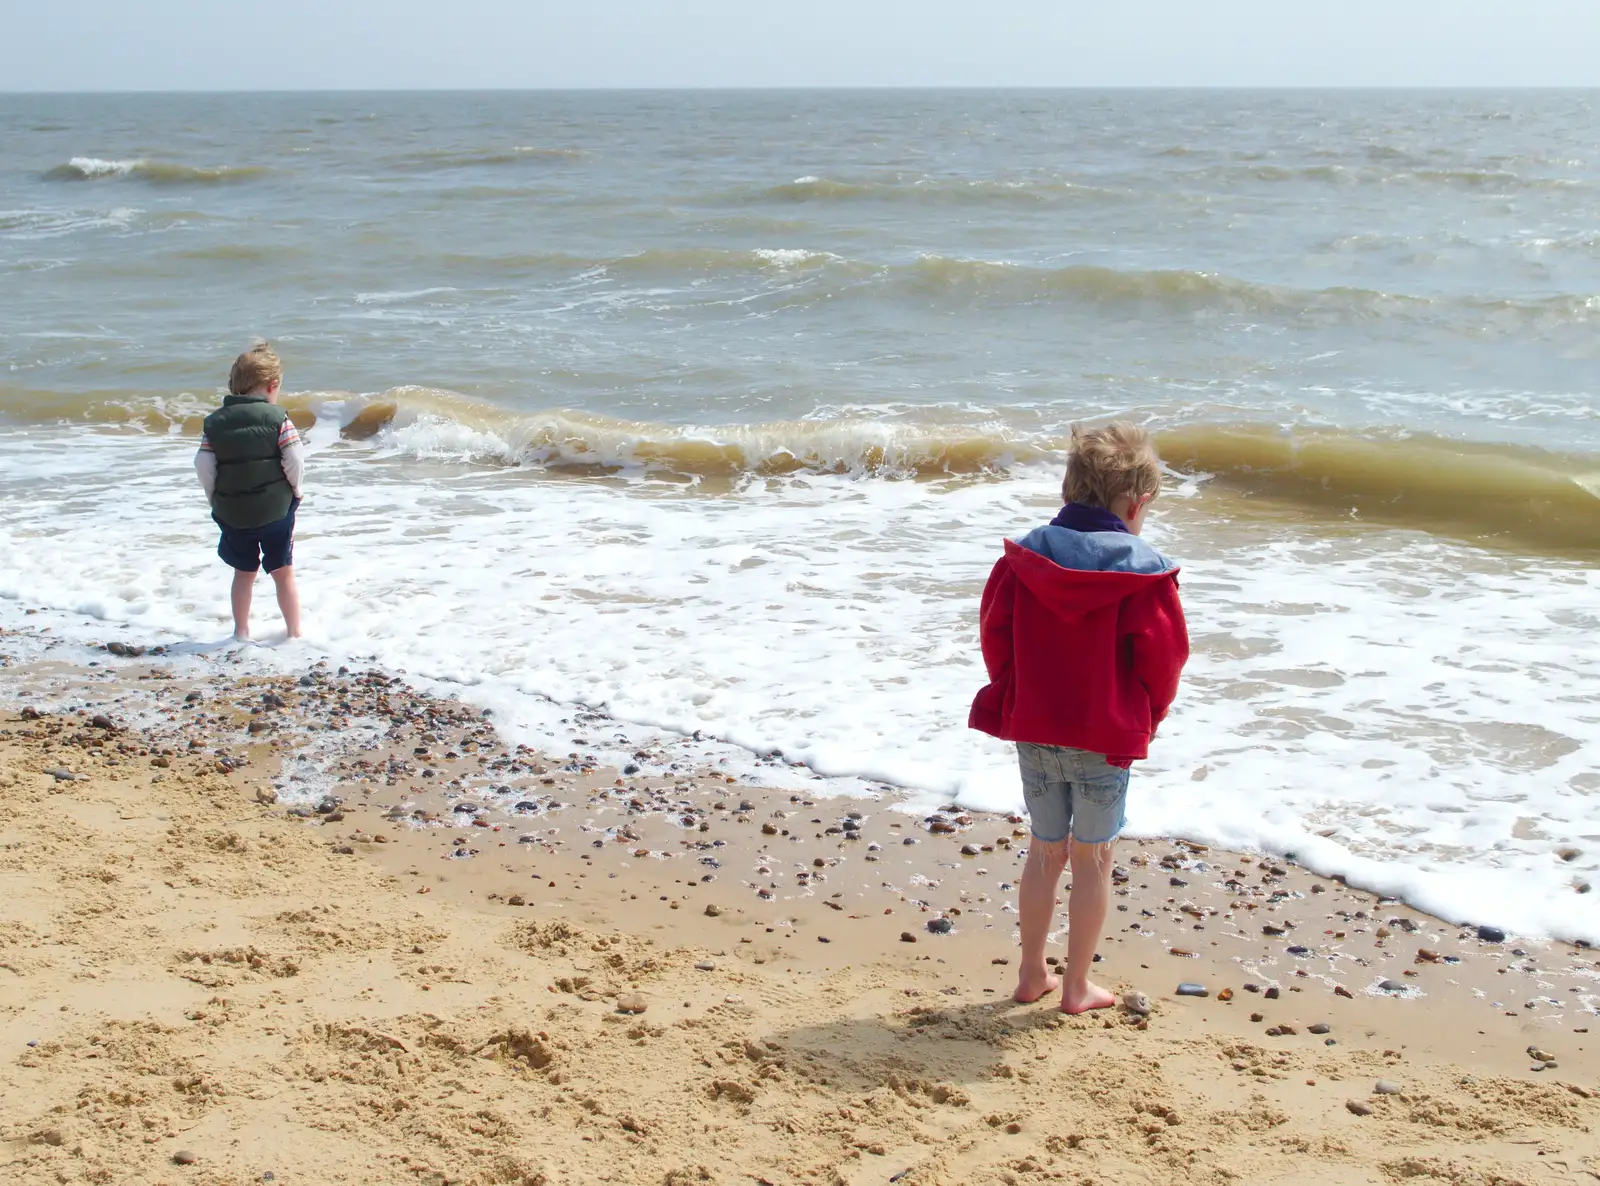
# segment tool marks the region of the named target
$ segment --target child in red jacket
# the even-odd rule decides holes
[[[1150,434],[1127,423],[1086,431],[1074,428],[1063,492],[1065,506],[1052,522],[1005,546],[983,592],[980,613],[981,647],[990,683],[975,696],[968,725],[1016,744],[1032,835],[1018,900],[1022,955],[1016,1001],[1032,1002],[1062,987],[1061,1011],[1074,1014],[1113,1005],[1115,997],[1088,977],[1110,902],[1113,841],[1122,829],[1130,765],[1142,757],[1174,698],[1189,646],[1173,563],[1138,538],[1148,506],[1160,490],[1160,466]],[[1072,870],[1065,980],[1050,974],[1044,959],[1060,875],[1070,859]]]

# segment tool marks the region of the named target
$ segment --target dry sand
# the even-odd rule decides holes
[[[0,717],[0,1183],[1035,1183],[1528,1183],[1600,1181],[1600,1062],[1591,1049],[1597,953],[1560,945],[1494,942],[1271,859],[1212,852],[1175,842],[1127,840],[1101,968],[1106,985],[1148,994],[1153,1011],[1073,1017],[1008,1001],[1016,959],[1011,904],[1027,836],[1018,821],[946,811],[924,821],[877,802],[811,801],[735,784],[667,749],[644,749],[626,774],[574,756],[508,751],[478,714],[372,673],[308,672],[304,679],[170,679],[158,659],[0,672]],[[319,766],[339,781],[311,796],[297,792]],[[1177,997],[1180,980],[1203,984],[1209,997]]]

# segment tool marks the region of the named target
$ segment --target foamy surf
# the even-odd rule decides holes
[[[460,471],[444,482],[418,480],[417,461],[374,455],[341,440],[318,452],[296,554],[314,647],[339,661],[374,662],[487,707],[530,745],[568,740],[573,706],[594,706],[633,727],[715,738],[730,772],[856,791],[893,783],[918,811],[952,795],[974,807],[1012,811],[1021,805],[1008,748],[965,730],[966,704],[982,680],[974,637],[975,598],[1003,533],[1015,533],[1050,513],[1052,473],[1031,471],[993,482],[875,482],[818,473],[763,481],[711,498],[669,482],[506,481],[497,471]],[[1600,939],[1600,908],[1584,888],[1600,871],[1585,807],[1595,789],[1592,696],[1600,665],[1590,641],[1600,622],[1600,576],[1580,564],[1500,558],[1461,546],[1376,530],[1343,541],[1283,526],[1252,528],[1213,520],[1206,491],[1171,503],[1153,528],[1154,543],[1180,558],[1196,647],[1178,709],[1140,773],[1129,816],[1134,830],[1283,853],[1453,919],[1490,921],[1524,933]],[[60,637],[99,641],[110,628],[148,643],[215,637],[226,622],[226,584],[189,468],[189,443],[150,437],[78,437],[71,448],[0,435],[8,518],[0,528],[0,614],[9,627],[33,606]],[[141,535],[107,538],[98,507],[110,496]],[[52,495],[65,481],[79,497],[66,505]],[[50,523],[48,555],[30,526]]]

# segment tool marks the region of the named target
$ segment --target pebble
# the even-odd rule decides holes
[[[708,904],[703,911],[706,917],[719,917],[722,913],[722,908],[714,904]]]
[[[1287,953],[1296,956],[1309,955],[1309,948],[1301,945],[1292,945],[1287,948]]]
[[[1230,988],[1224,988],[1218,995],[1217,999],[1223,1002],[1227,1002],[1233,1000],[1233,990]]]
[[[278,800],[278,794],[276,790],[272,788],[257,788],[254,794],[255,800],[259,803],[267,805],[275,804]]]
[[[1484,942],[1493,943],[1503,943],[1507,936],[1503,929],[1491,926],[1478,926],[1477,931],[1477,937]]]
[[[1375,1083],[1374,1090],[1376,1094],[1401,1094],[1403,1089],[1401,1085],[1393,1081],[1381,1079]]]
[[[91,727],[109,731],[115,729],[115,725],[109,717],[103,714],[96,714],[91,718],[90,723]]]
[[[1360,1100],[1348,1100],[1345,1105],[1348,1111],[1358,1116],[1369,1116],[1373,1113],[1371,1106]]]
[[[1176,994],[1180,996],[1197,997],[1206,997],[1210,995],[1209,990],[1203,985],[1192,982],[1181,982],[1176,989]]]
[[[1406,991],[1406,987],[1403,983],[1390,979],[1385,979],[1379,982],[1378,987],[1380,991],[1391,993],[1400,993]]]
[[[936,918],[928,921],[925,928],[932,934],[949,934],[955,928],[952,920],[948,918]]]
[[[1317,1023],[1308,1027],[1308,1033],[1315,1035],[1325,1035],[1331,1032],[1331,1026],[1327,1023]]]
[[[967,844],[962,846],[960,851],[963,856],[975,856],[980,855],[981,850],[978,846],[971,844]]]
[[[616,1005],[617,1012],[632,1014],[641,1014],[647,1010],[648,1005],[643,995],[639,993],[627,993],[618,997]]]
[[[36,721],[40,719],[41,715],[38,709],[32,706],[25,706],[21,711],[21,719],[24,721]]]
[[[696,970],[703,971],[714,971],[716,967],[714,962],[707,960],[697,962],[694,966]]]
[[[193,1152],[186,1150],[179,1150],[172,1155],[172,1163],[179,1165],[191,1165],[196,1163],[198,1157]]]
[[[1278,999],[1280,995],[1280,989],[1276,986],[1269,986],[1262,992],[1265,999],[1273,1000]]]
[[[1551,1063],[1555,1062],[1555,1056],[1535,1046],[1530,1045],[1526,1050],[1529,1057],[1538,1062],[1545,1063]]]
[[[1122,996],[1122,1004],[1129,1013],[1139,1016],[1147,1016],[1151,1011],[1151,1003],[1145,992],[1131,991]]]
[[[917,936],[908,931],[903,931],[900,936],[900,941],[907,943],[917,943]]]
[[[1250,1015],[1250,1019],[1252,1023],[1259,1023],[1264,1020],[1264,1015],[1258,1012],[1255,1012]]]
[[[79,776],[63,768],[52,768],[45,771],[45,773],[53,777],[58,781],[75,781]]]

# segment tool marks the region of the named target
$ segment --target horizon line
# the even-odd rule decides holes
[[[449,86],[377,87],[214,88],[202,87],[0,89],[0,96],[230,95],[397,94],[760,93],[933,92],[1096,92],[1113,91],[1180,92],[1207,91],[1223,93],[1268,92],[1295,93],[1328,92],[1573,92],[1600,91],[1600,82],[1576,84],[1492,83],[1385,83],[1254,84],[1162,83],[1044,84],[904,84],[896,83],[761,85],[596,85],[463,87]]]

